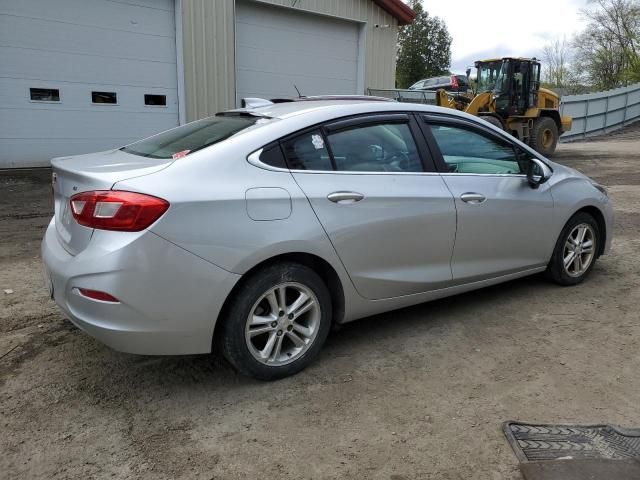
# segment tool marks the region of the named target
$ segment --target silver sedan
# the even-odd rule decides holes
[[[588,275],[598,257],[610,249],[613,216],[606,190],[582,174],[544,158],[524,144],[478,118],[450,110],[360,98],[338,99],[309,98],[293,102],[254,101],[244,108],[196,121],[116,150],[52,160],[55,213],[41,246],[52,297],[75,325],[116,350],[142,354],[196,354],[219,350],[239,372],[261,379],[274,379],[297,373],[316,357],[333,325],[541,272],[560,285],[576,285]]]

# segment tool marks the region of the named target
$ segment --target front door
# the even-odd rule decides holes
[[[380,299],[420,293],[450,285],[452,279],[450,260],[455,236],[456,220],[454,201],[442,178],[419,153],[416,141],[424,143],[411,116],[401,114],[372,116],[341,122],[305,132],[282,143],[295,179],[305,193],[359,293],[367,299]]]
[[[508,274],[542,266],[548,262],[553,248],[553,239],[545,232],[553,215],[553,200],[547,183],[534,190],[527,181],[526,171],[531,155],[487,128],[477,127],[465,122],[441,120],[429,120],[432,139],[437,146],[436,161],[441,162],[442,176],[454,197],[457,213],[457,234],[451,263],[454,281],[459,284]]]

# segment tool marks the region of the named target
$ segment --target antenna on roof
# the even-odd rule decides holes
[[[298,94],[299,98],[302,98],[303,97],[298,88],[295,84],[293,85]]]

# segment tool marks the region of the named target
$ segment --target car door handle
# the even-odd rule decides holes
[[[484,195],[477,193],[465,193],[460,196],[461,200],[467,203],[474,204],[480,204],[486,201],[486,197]]]
[[[364,195],[360,193],[356,192],[344,191],[340,191],[331,193],[327,197],[327,199],[335,203],[344,204],[349,204],[357,202],[363,199]]]

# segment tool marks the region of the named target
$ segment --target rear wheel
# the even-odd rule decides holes
[[[596,262],[600,239],[599,227],[595,219],[588,213],[582,212],[575,215],[568,221],[559,237],[551,260],[547,269],[548,275],[557,283],[561,285],[574,285],[584,281]]]
[[[559,138],[559,134],[558,127],[553,119],[549,117],[540,117],[534,121],[533,130],[531,133],[530,142],[530,146],[535,150],[543,155],[548,156],[555,152]]]
[[[327,337],[331,324],[331,300],[329,292],[322,279],[311,268],[295,263],[284,263],[265,268],[250,277],[242,286],[233,299],[221,333],[222,350],[228,361],[240,372],[260,380],[274,380],[295,374],[307,366],[317,355]]]

